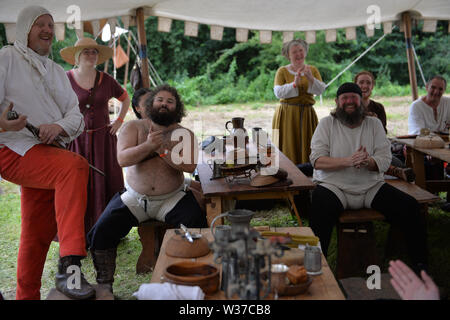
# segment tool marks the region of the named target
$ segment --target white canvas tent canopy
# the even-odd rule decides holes
[[[305,31],[306,39],[309,43],[315,42],[315,31],[326,30],[326,41],[336,41],[336,29],[345,28],[347,39],[356,39],[356,27],[365,26],[367,37],[374,34],[374,27],[383,29],[385,33],[391,33],[393,23],[399,22],[401,30],[405,32],[409,67],[413,96],[418,97],[413,54],[410,44],[411,32],[411,19],[424,20],[423,31],[434,32],[438,20],[450,20],[450,0],[276,0],[99,0],[0,0],[0,23],[4,23],[7,34],[8,42],[13,42],[15,35],[15,22],[21,9],[29,5],[40,5],[51,11],[55,22],[57,39],[64,39],[64,24],[76,27],[79,34],[86,30],[96,36],[108,21],[114,33],[117,17],[121,17],[124,28],[137,23],[140,46],[139,52],[143,62],[142,70],[145,75],[149,72],[146,63],[146,36],[144,28],[144,19],[149,16],[158,16],[158,31],[169,32],[172,20],[181,20],[185,22],[185,35],[196,36],[199,24],[206,24],[210,26],[212,39],[221,40],[224,26],[236,29],[236,41],[247,41],[249,30],[259,31],[260,41],[264,43],[271,43],[272,32],[283,32],[284,41],[292,39],[295,31]],[[144,77],[144,86],[148,86],[148,79]]]
[[[135,16],[137,8],[143,7],[145,16],[155,16],[195,23],[250,30],[279,31],[311,31],[353,27],[366,25],[370,16],[379,14],[379,23],[387,23],[400,20],[402,12],[417,12],[417,18],[431,21],[442,20],[450,20],[450,1],[446,0],[334,0],[184,0],[37,0],[1,0],[0,23],[15,23],[19,12],[24,7],[32,4],[44,6],[52,12],[56,23],[65,23],[70,19],[74,5],[79,7],[81,11],[81,21],[93,21],[118,17]]]

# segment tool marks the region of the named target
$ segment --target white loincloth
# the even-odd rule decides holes
[[[177,189],[170,193],[156,196],[149,196],[141,194],[132,189],[127,183],[126,186],[127,191],[121,195],[122,202],[125,204],[140,223],[149,219],[155,219],[164,222],[166,214],[171,211],[180,200],[186,195],[186,191],[190,184],[191,180],[192,179],[186,178],[183,182]]]

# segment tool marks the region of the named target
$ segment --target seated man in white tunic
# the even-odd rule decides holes
[[[320,239],[321,244],[325,257],[327,253],[331,234],[340,214],[346,209],[372,208],[383,214],[388,222],[399,225],[405,232],[411,264],[416,271],[426,267],[427,261],[427,240],[424,216],[420,212],[419,206],[416,200],[410,196],[384,182],[384,173],[389,167],[391,160],[390,144],[386,136],[382,123],[375,117],[366,116],[361,103],[362,93],[360,87],[353,83],[345,83],[337,90],[336,107],[331,114],[320,121],[312,139],[310,160],[314,168],[313,180],[318,184],[312,194],[311,225],[314,232]]]
[[[408,125],[408,134],[420,134],[421,128],[427,128],[434,132],[448,133],[450,126],[450,97],[442,97],[446,89],[447,82],[445,78],[436,74],[426,84],[427,95],[418,99],[412,103],[409,110]],[[444,180],[444,162],[438,159],[426,156],[424,161],[425,169],[425,175],[427,180]],[[447,201],[442,207],[443,210],[450,211],[449,197],[447,194]],[[446,168],[447,174],[449,174],[450,170]]]
[[[427,128],[435,132],[443,132],[447,133],[450,126],[450,97],[443,97],[447,84],[446,79],[441,76],[435,75],[426,84],[427,95],[416,100],[412,103],[409,110],[408,125],[408,134],[420,134],[420,129]]]

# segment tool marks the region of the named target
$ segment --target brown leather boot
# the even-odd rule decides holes
[[[391,165],[387,171],[386,170],[386,174],[393,176],[408,182],[413,182],[415,179],[415,174],[412,168],[404,168],[396,167]]]
[[[70,298],[78,300],[82,300],[89,299],[95,297],[96,293],[94,288],[88,283],[81,271],[81,259],[84,257],[78,256],[66,256],[59,259],[58,267],[58,271],[55,277],[55,281],[56,289],[64,294]],[[71,269],[67,270],[69,267],[73,267]],[[80,278],[76,279],[77,275]],[[79,268],[77,272],[76,268]]]
[[[114,281],[114,276],[116,265],[116,248],[111,248],[104,250],[90,250],[93,261],[94,266],[97,273],[96,279],[98,284],[107,289],[112,293],[113,293],[112,285]]]

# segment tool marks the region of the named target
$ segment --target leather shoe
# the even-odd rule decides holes
[[[96,294],[94,289],[87,281],[81,271],[81,261],[80,261],[82,257],[78,256],[66,256],[59,259],[58,267],[58,271],[55,277],[55,281],[56,289],[64,294],[70,298],[77,300],[83,300],[87,299],[94,298]],[[75,266],[74,270],[67,270],[70,266],[74,267]],[[80,268],[77,272],[76,267]],[[74,279],[76,278],[78,274],[79,279]]]

